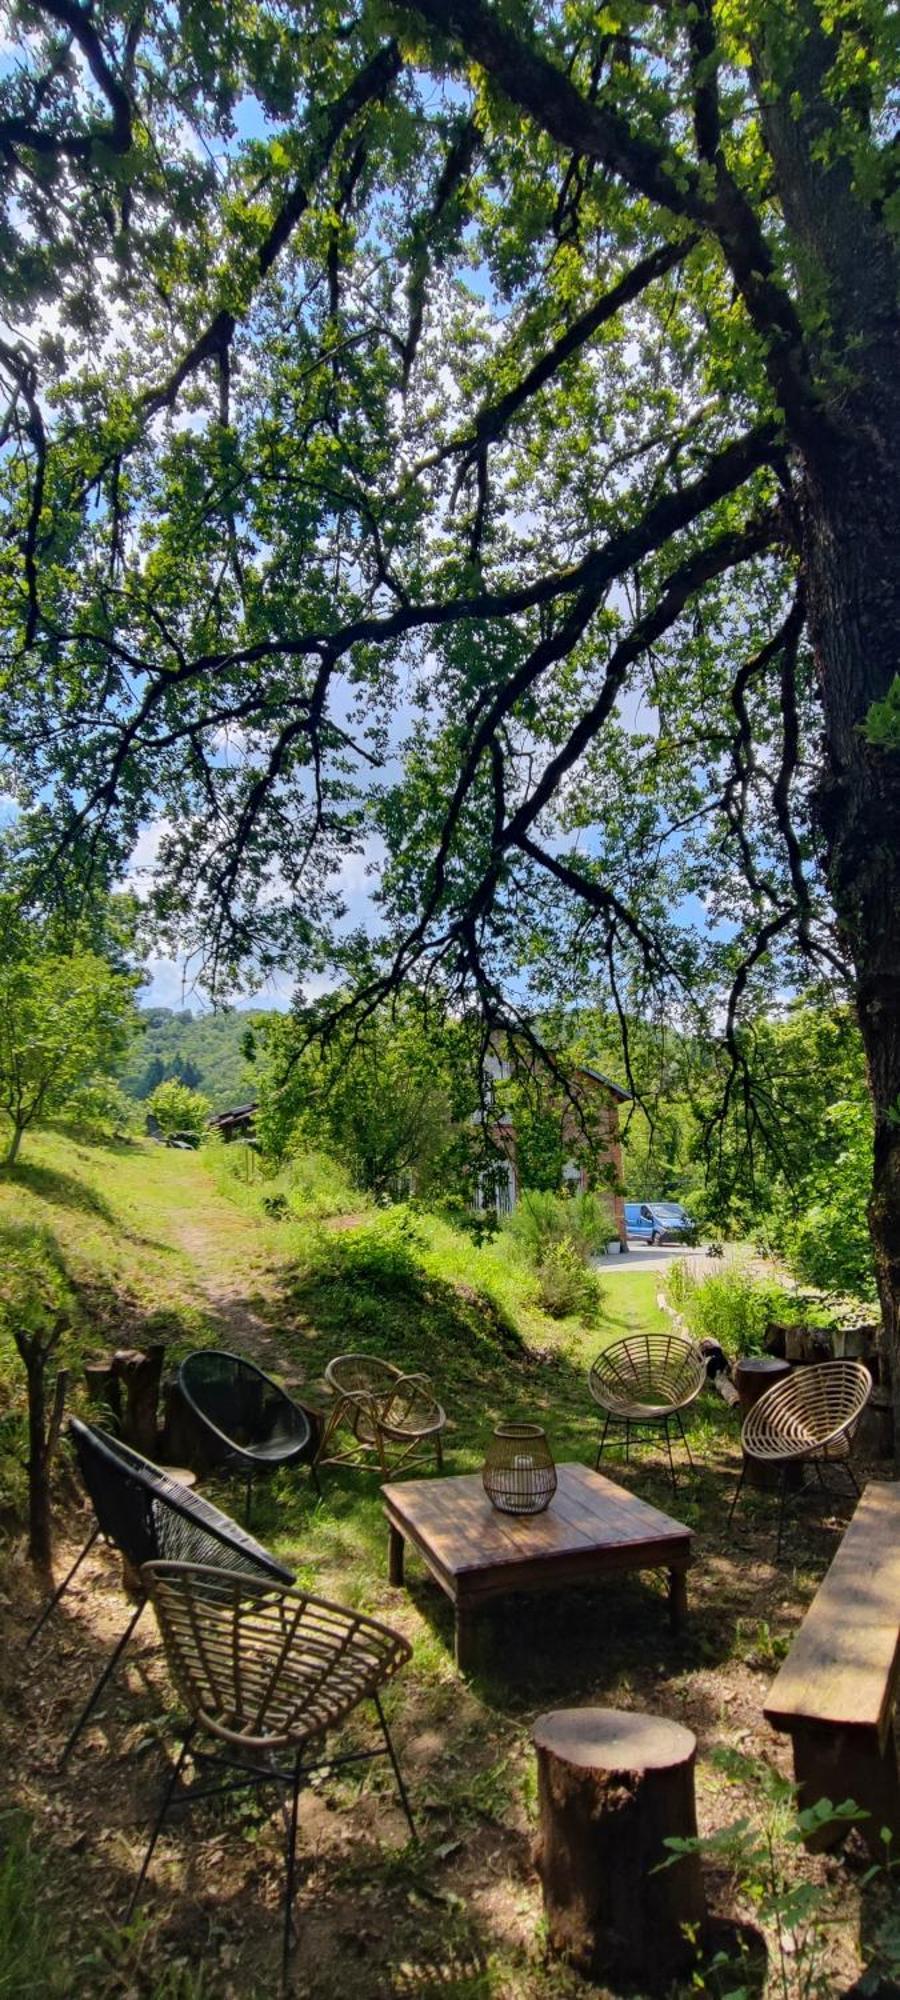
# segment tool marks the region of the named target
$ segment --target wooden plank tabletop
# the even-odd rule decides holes
[[[790,1729],[803,1720],[876,1728],[882,1733],[888,1727],[900,1665],[900,1482],[869,1483],[814,1601],[769,1692],[763,1711],[774,1727]]]
[[[391,1483],[381,1488],[387,1512],[399,1529],[432,1554],[449,1578],[533,1564],[552,1564],[567,1557],[602,1551],[620,1551],[623,1558],[644,1556],[648,1568],[654,1555],[661,1567],[674,1559],[689,1560],[692,1531],[610,1480],[578,1463],[558,1465],[558,1489],[547,1511],[523,1518],[499,1512],[488,1500],[479,1474]]]

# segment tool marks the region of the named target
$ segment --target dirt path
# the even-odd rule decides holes
[[[192,1291],[221,1344],[242,1348],[261,1361],[274,1364],[279,1360],[277,1330],[279,1273],[283,1261],[258,1217],[250,1214],[218,1188],[202,1156],[177,1155],[177,1172],[167,1174],[168,1156],[160,1153],[157,1172],[163,1194],[172,1197],[167,1220],[172,1244],[189,1262]]]

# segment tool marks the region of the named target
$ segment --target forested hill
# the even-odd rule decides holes
[[[254,1071],[242,1057],[242,1043],[256,1016],[247,1012],[204,1014],[158,1007],[141,1010],[141,1028],[121,1082],[128,1095],[144,1100],[160,1082],[174,1076],[204,1093],[218,1111],[247,1100],[254,1092]]]

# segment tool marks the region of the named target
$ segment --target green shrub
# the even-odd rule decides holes
[[[693,1299],[698,1287],[698,1281],[686,1260],[680,1259],[669,1266],[665,1279],[665,1293],[669,1303],[675,1310],[687,1317],[689,1301]]]
[[[404,1369],[426,1371],[443,1387],[459,1372],[469,1381],[474,1368],[500,1368],[509,1356],[522,1353],[522,1339],[500,1299],[488,1287],[441,1275],[426,1266],[426,1241],[405,1206],[374,1218],[368,1225],[338,1233],[320,1231],[309,1243],[293,1283],[296,1303],[322,1334],[331,1333],[335,1352],[354,1350],[378,1354]]]
[[[146,1111],[155,1118],[163,1135],[167,1138],[182,1134],[194,1136],[199,1140],[204,1136],[211,1107],[209,1100],[201,1093],[190,1088],[175,1078],[171,1078],[158,1085],[146,1102]]]
[[[604,1289],[596,1272],[584,1263],[571,1239],[565,1238],[548,1244],[537,1270],[537,1296],[542,1309],[555,1319],[578,1315],[588,1325],[594,1325],[601,1315],[604,1298]]]
[[[766,1327],[770,1321],[809,1323],[811,1319],[826,1317],[820,1308],[811,1307],[810,1301],[775,1284],[755,1277],[743,1266],[731,1264],[700,1278],[682,1259],[670,1266],[664,1285],[669,1304],[682,1315],[695,1339],[717,1339],[726,1353],[734,1357],[763,1353]]]
[[[607,1203],[589,1192],[567,1197],[540,1190],[525,1190],[502,1228],[516,1242],[536,1268],[540,1267],[552,1246],[570,1242],[582,1265],[603,1249],[614,1232]]]
[[[326,1219],[332,1216],[357,1212],[367,1207],[367,1200],[354,1185],[344,1167],[326,1152],[319,1150],[304,1150],[291,1158],[287,1171],[288,1188],[287,1201],[292,1214],[303,1220]]]

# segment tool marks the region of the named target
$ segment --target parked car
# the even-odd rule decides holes
[[[655,1201],[650,1203],[624,1203],[627,1238],[654,1244],[668,1240],[688,1240],[695,1235],[695,1224],[680,1203]]]

